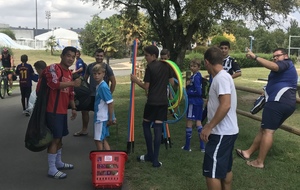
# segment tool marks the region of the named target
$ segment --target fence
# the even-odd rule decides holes
[[[144,66],[144,64],[140,62],[137,62],[136,72],[136,76],[141,80],[143,79],[145,71]],[[298,129],[295,127],[289,126],[284,124],[280,126],[281,129],[294,134],[300,136],[300,129]],[[263,120],[262,119],[261,117],[254,115],[251,114],[251,113],[238,109],[237,108],[237,113],[243,116],[259,121]],[[262,94],[263,92],[264,91],[241,86],[236,86],[236,89],[239,90],[246,92],[258,94]],[[190,76],[190,72],[186,72],[182,73],[184,77],[186,76]],[[298,91],[299,97],[300,97],[300,86],[298,84]],[[298,97],[296,101],[298,105],[300,103],[300,99]],[[263,79],[259,79],[257,80],[261,80]]]

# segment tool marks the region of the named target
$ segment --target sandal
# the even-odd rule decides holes
[[[88,135],[87,131],[86,133],[84,133],[81,131],[79,132],[77,132],[73,134],[73,136],[78,137],[83,136],[87,136]]]
[[[67,170],[74,169],[74,165],[73,164],[63,163],[65,164],[61,167],[56,168],[59,170]]]
[[[60,171],[58,171],[53,175],[48,174],[48,177],[55,179],[63,179],[67,177],[67,174]]]

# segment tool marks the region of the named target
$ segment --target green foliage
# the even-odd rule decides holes
[[[205,52],[208,48],[207,46],[203,46],[199,45],[201,46],[197,46],[193,49],[192,50],[193,53],[197,53],[204,54]]]
[[[122,1],[118,0],[93,0],[99,7],[108,8],[112,6],[128,13],[129,20],[133,22],[138,16],[139,11],[144,12],[149,15],[149,19],[155,34],[164,47],[170,50],[171,55],[171,59],[178,63],[182,63],[185,56],[185,52],[189,48],[192,41],[197,43],[197,40],[192,37],[199,36],[204,39],[207,38],[210,33],[210,28],[224,17],[228,17],[228,13],[230,13],[230,17],[234,19],[236,18],[247,17],[257,22],[262,22],[269,26],[276,23],[276,14],[286,16],[296,8],[300,6],[293,0],[288,0],[284,1],[280,0],[266,1],[261,1],[258,3],[255,1],[243,1],[242,3],[239,1],[219,1],[209,0],[205,1],[201,0],[185,1],[180,0],[166,1],[155,1],[125,0]],[[197,31],[200,35],[194,35]]]
[[[2,29],[1,31],[0,29],[0,33],[3,33],[9,36],[11,39],[16,40],[16,39],[15,35],[13,31],[9,29]]]
[[[50,36],[46,42],[46,49],[47,47],[46,51],[48,51],[48,47],[50,47],[51,56],[52,55],[54,55],[54,48],[58,45],[56,40],[55,36],[51,35],[53,36]]]
[[[229,41],[229,42],[231,41],[227,38],[223,36],[216,36],[214,37],[213,37],[211,41],[211,45],[214,45],[219,46],[220,42],[225,41]]]

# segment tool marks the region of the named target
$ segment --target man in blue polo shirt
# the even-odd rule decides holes
[[[261,127],[252,144],[248,149],[244,150],[236,149],[236,153],[244,160],[248,160],[253,153],[259,150],[259,153],[256,159],[251,161],[247,161],[247,164],[252,167],[259,168],[264,168],[264,162],[268,152],[272,145],[273,141],[273,135],[274,133],[288,117],[292,115],[296,108],[296,97],[297,81],[298,77],[297,72],[291,59],[289,59],[286,49],[282,48],[276,48],[273,53],[273,61],[270,61],[263,58],[259,57],[249,50],[246,56],[251,59],[253,59],[260,63],[260,64],[271,71],[268,77],[268,82],[266,86],[265,93],[266,101],[262,115]]]

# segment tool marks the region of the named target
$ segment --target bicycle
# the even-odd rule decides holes
[[[1,68],[0,73],[1,71],[0,78],[0,95],[1,99],[4,99],[6,95],[6,92],[10,97],[11,93],[9,93],[8,75],[8,70],[7,70],[3,68]]]

